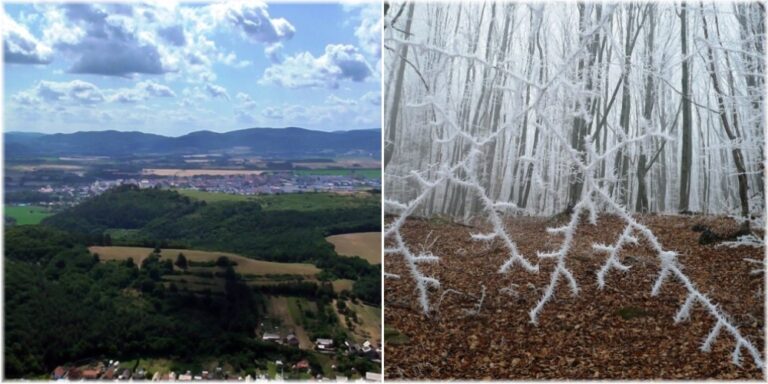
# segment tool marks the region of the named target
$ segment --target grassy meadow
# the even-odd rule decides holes
[[[48,208],[37,206],[10,206],[6,205],[4,208],[4,215],[15,219],[17,225],[39,224],[44,219],[52,214]]]

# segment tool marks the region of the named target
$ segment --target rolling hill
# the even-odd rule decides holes
[[[111,130],[80,132],[65,134],[36,134],[25,132],[9,132],[4,134],[6,154],[11,157],[54,156],[115,156],[162,154],[189,154],[231,150],[236,149],[240,152],[258,155],[321,155],[366,154],[378,157],[380,150],[380,129],[325,132],[293,127],[286,128],[253,128],[220,133],[209,131],[197,131],[178,137],[171,137],[134,131],[128,132]]]

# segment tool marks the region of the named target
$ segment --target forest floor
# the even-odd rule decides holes
[[[580,295],[573,297],[562,279],[553,298],[540,313],[537,326],[531,324],[528,313],[537,303],[548,283],[554,261],[541,260],[539,274],[527,273],[518,266],[505,275],[497,272],[508,256],[499,242],[486,243],[472,240],[469,234],[487,231],[437,220],[410,219],[401,231],[408,244],[416,247],[437,240],[429,250],[442,259],[436,264],[421,264],[421,271],[441,281],[441,288],[431,290],[430,299],[433,309],[428,317],[422,313],[416,298],[415,286],[399,254],[385,256],[385,270],[403,277],[385,280],[385,377],[391,379],[758,379],[763,376],[746,350],[742,351],[742,367],[732,364],[731,355],[735,343],[726,332],[721,332],[708,354],[698,349],[715,322],[700,306],[694,306],[689,320],[676,324],[672,320],[687,296],[684,289],[677,280],[667,279],[659,295],[653,298],[650,291],[659,273],[659,263],[644,241],[622,252],[619,258],[632,269],[625,273],[613,269],[606,277],[606,288],[598,289],[595,275],[605,260],[606,254],[593,252],[592,243],[613,243],[624,226],[617,217],[602,216],[595,227],[583,219],[567,262],[581,289]],[[746,262],[744,258],[764,259],[764,249],[751,247],[730,248],[698,244],[700,233],[691,229],[696,224],[708,225],[715,233],[734,233],[739,227],[732,219],[710,216],[645,215],[638,218],[653,230],[665,248],[677,251],[683,270],[700,290],[727,312],[745,336],[764,354],[764,275],[749,275],[756,265]],[[508,221],[507,229],[524,257],[536,262],[536,251],[552,250],[560,245],[561,236],[546,234],[545,227],[563,225],[567,217],[557,220],[542,218],[515,218]],[[486,293],[479,313],[469,315],[479,301],[484,286]],[[502,289],[517,284],[514,296]]]

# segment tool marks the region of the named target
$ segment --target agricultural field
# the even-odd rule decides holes
[[[340,279],[332,281],[333,290],[338,294],[345,290],[351,292],[353,288],[354,282],[354,280],[346,279]]]
[[[353,233],[329,236],[325,239],[334,245],[336,253],[343,256],[358,256],[366,260],[371,264],[381,264],[381,232],[363,232],[361,233]]]
[[[85,167],[79,165],[61,164],[41,163],[39,164],[21,164],[9,166],[7,169],[12,171],[29,172],[34,172],[44,170],[52,170],[70,172],[80,172],[85,170]]]
[[[313,349],[313,344],[308,335],[301,325],[303,315],[301,311],[298,307],[300,301],[303,308],[315,305],[302,298],[279,296],[269,296],[267,309],[268,311],[268,317],[282,320],[282,326],[284,329],[284,333],[293,331],[299,341],[299,347],[305,350],[309,350]]]
[[[205,201],[209,203],[224,201],[252,201],[256,198],[252,196],[231,194],[225,193],[211,192],[189,189],[176,189],[177,192],[192,199]]]
[[[39,224],[44,219],[52,214],[49,208],[37,206],[6,206],[4,208],[4,216],[14,218],[17,225]]]
[[[381,168],[381,162],[377,159],[366,157],[341,157],[335,159],[331,162],[314,162],[310,161],[302,162],[293,162],[294,167],[308,168],[313,170],[326,169],[342,169],[349,168],[370,169]]]
[[[350,176],[360,176],[372,179],[381,179],[381,170],[377,168],[375,169],[306,169],[294,170],[293,172],[300,175],[327,175]]]
[[[169,168],[144,168],[141,173],[142,175],[163,176],[167,177],[170,176],[183,177],[206,176],[222,176],[245,175],[259,175],[263,173],[263,171],[255,170],[231,169],[191,169]]]
[[[345,301],[346,306],[355,312],[359,323],[355,323],[354,330],[349,329],[344,315],[340,313],[337,307],[337,300],[333,300],[332,307],[339,318],[339,322],[354,338],[359,343],[369,340],[377,345],[381,345],[381,308],[371,306],[363,304],[356,304],[350,301]]]
[[[242,275],[256,275],[279,274],[301,275],[307,277],[314,277],[321,270],[311,264],[303,263],[281,263],[250,259],[233,253],[204,251],[183,249],[161,249],[161,258],[175,261],[179,253],[183,253],[189,262],[205,262],[216,261],[221,255],[238,264],[234,267],[236,272]],[[138,265],[153,252],[153,248],[141,247],[101,246],[88,247],[91,253],[98,253],[102,261],[115,260],[124,260],[128,258],[133,258],[134,262]]]
[[[262,206],[266,210],[278,211],[283,210],[289,210],[308,211],[341,208],[353,208],[373,206],[379,206],[380,195],[366,192],[358,192],[356,193],[343,195],[335,193],[302,193],[271,195],[262,195],[255,198]]]

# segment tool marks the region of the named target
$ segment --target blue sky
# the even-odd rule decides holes
[[[5,4],[2,18],[4,66],[4,122],[6,131],[65,132],[108,129],[141,131],[176,136],[198,130],[225,131],[253,127],[278,127],[295,126],[329,131],[380,127],[380,4],[274,4],[255,1],[179,4],[164,1],[148,4]]]

